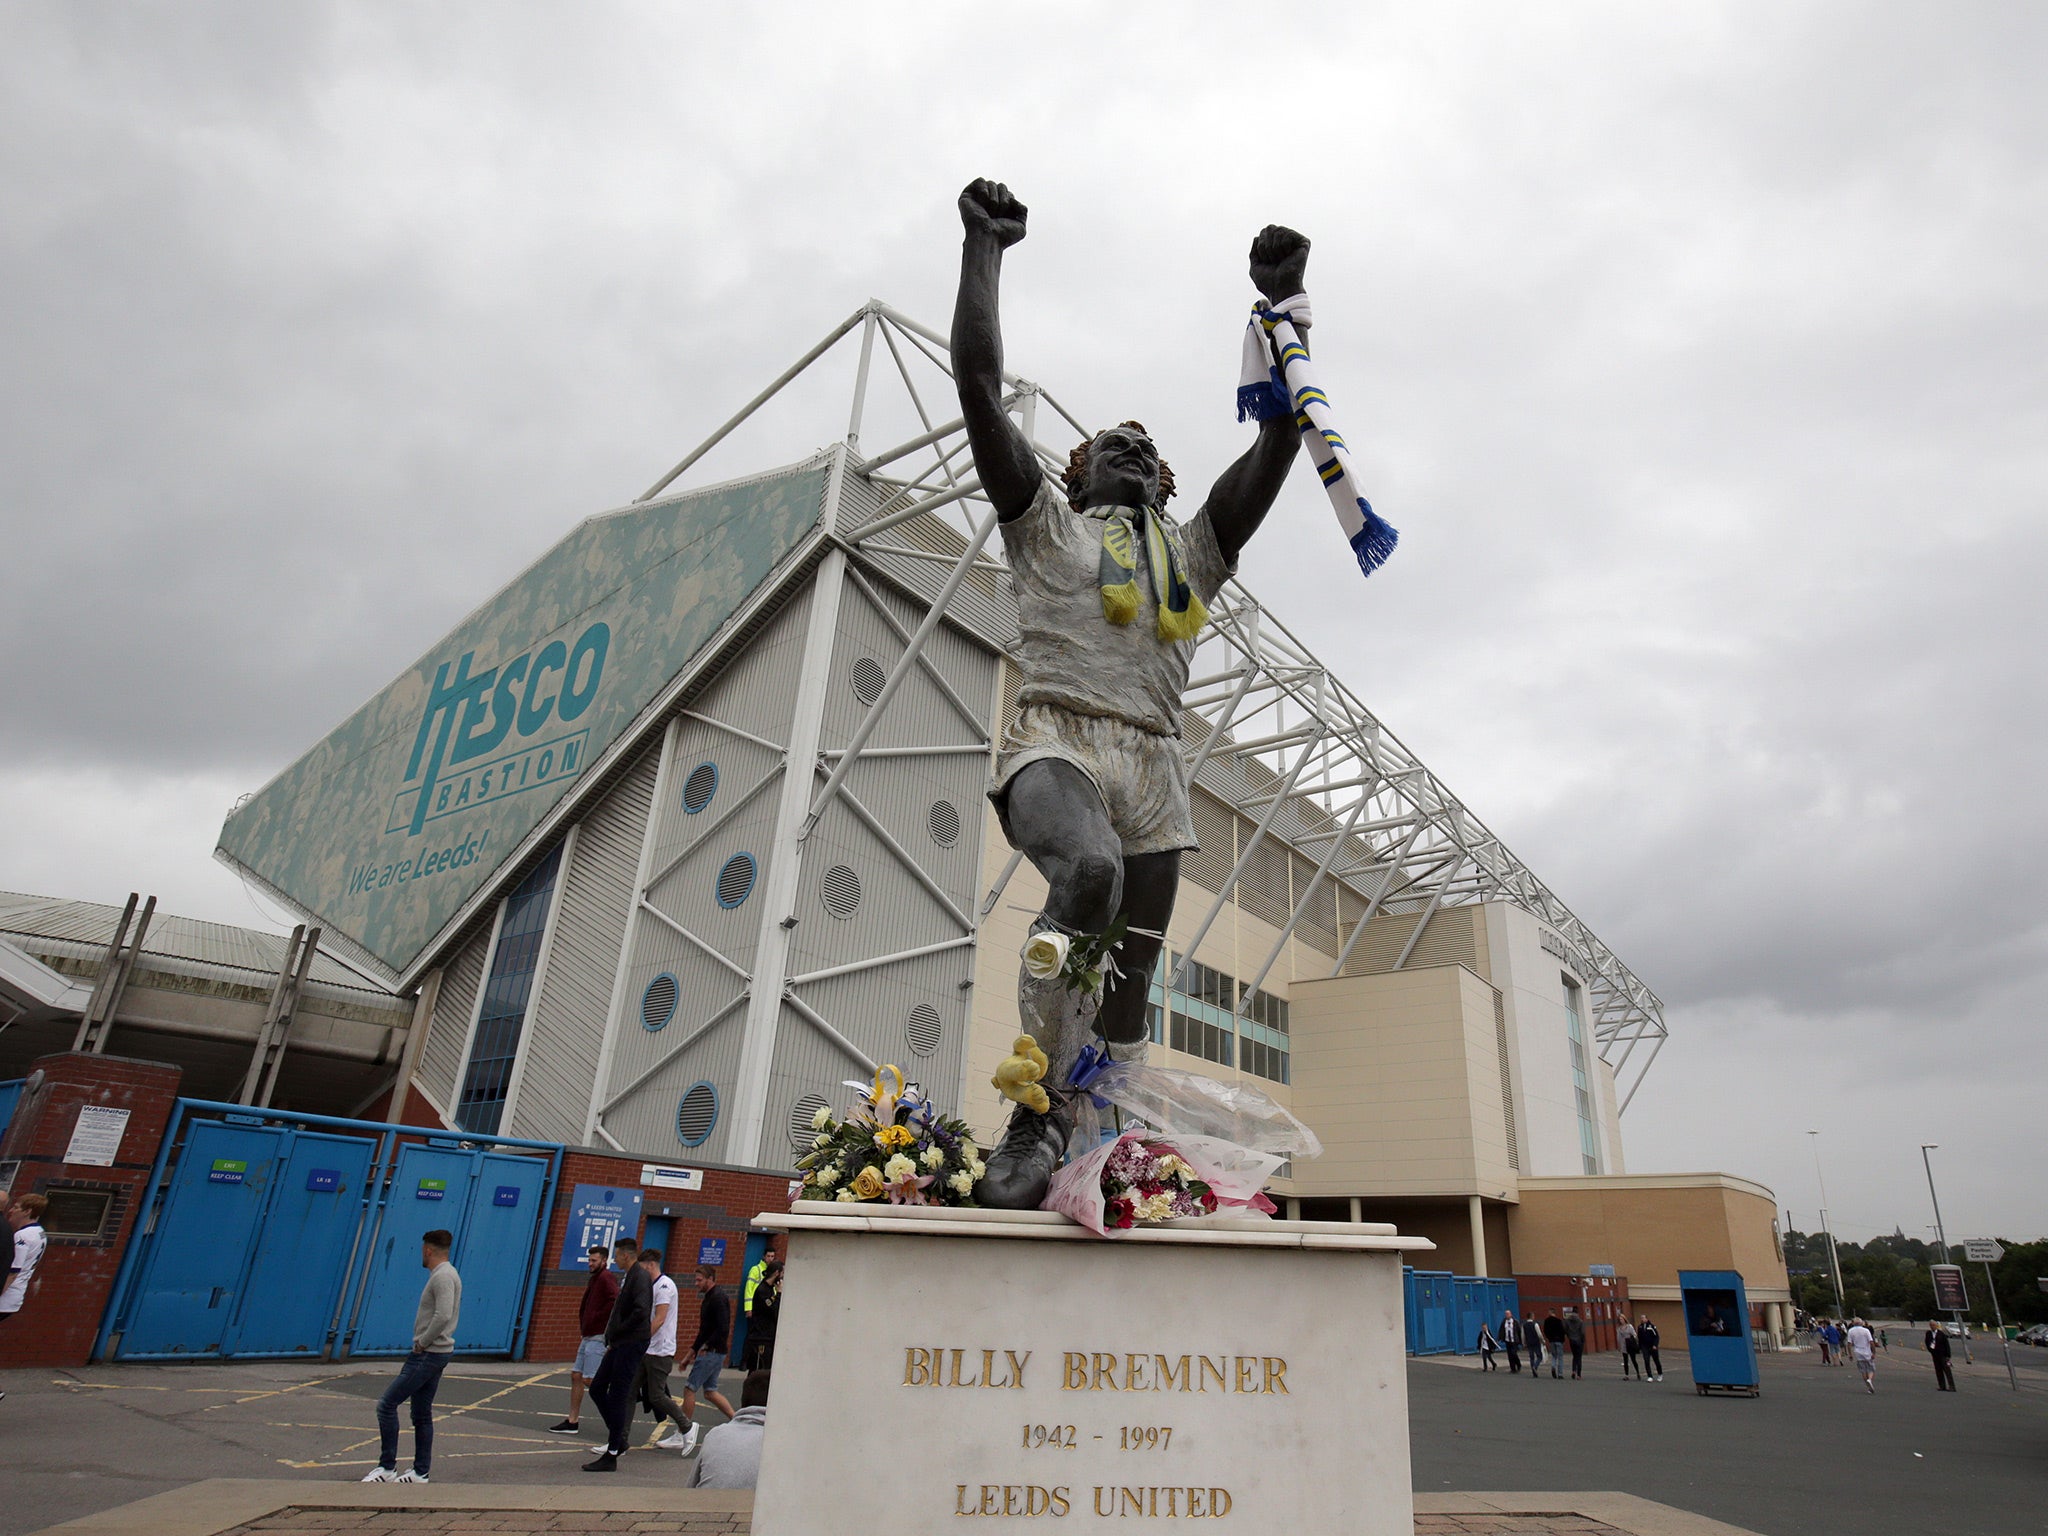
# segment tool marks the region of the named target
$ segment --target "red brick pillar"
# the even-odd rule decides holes
[[[37,1059],[0,1149],[0,1163],[17,1163],[11,1194],[40,1193],[52,1199],[47,1249],[19,1315],[0,1329],[0,1367],[80,1365],[87,1362],[123,1256],[132,1235],[149,1175],[170,1119],[182,1074],[177,1066],[69,1051]],[[68,1155],[91,1156],[95,1132],[112,1150],[112,1162],[67,1162]],[[80,1113],[87,1109],[128,1112],[116,1145],[112,1143],[113,1115]],[[79,1230],[96,1220],[97,1231]]]

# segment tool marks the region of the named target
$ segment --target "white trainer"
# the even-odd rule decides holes
[[[361,1482],[368,1484],[392,1483],[400,1480],[399,1474],[393,1469],[380,1466],[374,1468],[361,1478]]]
[[[409,1469],[395,1477],[393,1481],[403,1484],[426,1484],[430,1482],[430,1477],[416,1468]]]
[[[677,1448],[682,1454],[687,1456],[695,1451],[701,1438],[701,1427],[693,1421],[688,1427],[681,1444]]]

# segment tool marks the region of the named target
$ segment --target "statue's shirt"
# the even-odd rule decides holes
[[[1025,514],[1000,526],[1020,609],[1019,705],[1054,704],[1080,714],[1118,719],[1157,735],[1176,736],[1180,733],[1180,702],[1197,641],[1164,642],[1157,635],[1157,603],[1142,537],[1136,541],[1139,611],[1128,625],[1113,625],[1103,614],[1099,567],[1106,507],[1072,512],[1059,485],[1044,479]],[[1233,568],[1223,559],[1206,507],[1170,536],[1179,540],[1186,579],[1205,604],[1212,602]]]

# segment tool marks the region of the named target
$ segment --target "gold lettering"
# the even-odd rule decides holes
[[[1119,1519],[1134,1513],[1142,1517],[1145,1513],[1144,1506],[1143,1490],[1126,1486],[1119,1489],[1120,1498],[1118,1512]]]
[[[977,1512],[982,1515],[993,1515],[999,1512],[996,1507],[998,1490],[995,1486],[982,1484],[980,1506]]]
[[[1064,1352],[1063,1391],[1088,1390],[1088,1355],[1078,1352]]]
[[[1179,1518],[1179,1511],[1176,1504],[1181,1490],[1177,1487],[1170,1487],[1166,1489],[1168,1501],[1167,1515],[1171,1518]]]
[[[1113,1354],[1095,1353],[1092,1357],[1092,1379],[1088,1390],[1092,1391],[1105,1389],[1105,1382],[1108,1390],[1117,1390],[1115,1378],[1116,1358]]]
[[[1228,1515],[1231,1511],[1233,1500],[1227,1489],[1213,1487],[1208,1490],[1212,1517],[1220,1518]]]
[[[1114,1490],[1108,1490],[1097,1484],[1093,1489],[1095,1512],[1098,1516],[1106,1518],[1115,1514],[1115,1501]],[[1106,1492],[1110,1493],[1110,1508],[1103,1508],[1103,1496]]]
[[[1144,1377],[1149,1364],[1148,1356],[1136,1354],[1127,1354],[1125,1358],[1125,1376],[1122,1390],[1129,1391],[1157,1390]]]
[[[968,1516],[977,1513],[965,1507],[965,1501],[966,1485],[956,1485],[956,1516]]]
[[[993,1359],[995,1351],[991,1349],[983,1349],[982,1354],[982,1360],[980,1369],[979,1386],[988,1387],[997,1385],[993,1380]]]
[[[1200,1362],[1200,1384],[1196,1390],[1206,1394],[1208,1387],[1208,1379],[1213,1373],[1219,1391],[1226,1390],[1226,1379],[1222,1364],[1222,1356],[1212,1363],[1210,1356],[1203,1355],[1198,1357]]]
[[[1158,1491],[1157,1487],[1150,1487],[1148,1491],[1148,1500],[1149,1506],[1148,1517],[1157,1517],[1157,1501]]]
[[[1031,1351],[1025,1351],[1021,1357],[1015,1351],[1005,1350],[1004,1352],[1013,1378],[1006,1385],[1021,1390],[1024,1384],[1024,1369],[1031,1355]]]
[[[1177,1364],[1164,1355],[1159,1355],[1155,1358],[1160,1380],[1155,1383],[1154,1390],[1178,1390],[1184,1392],[1191,1390],[1192,1384],[1191,1356],[1185,1355],[1179,1356]],[[1176,1373],[1180,1379],[1176,1387]]]
[[[947,1385],[954,1387],[973,1387],[980,1384],[978,1379],[972,1379],[962,1382],[961,1371],[965,1349],[956,1348],[951,1351],[951,1378]]]
[[[1265,1385],[1262,1390],[1265,1394],[1277,1392],[1284,1395],[1291,1395],[1285,1381],[1286,1361],[1278,1357],[1263,1357]]]
[[[921,1348],[907,1347],[904,1385],[909,1386],[925,1385],[928,1381],[930,1368],[930,1351]]]
[[[1047,1513],[1049,1505],[1049,1496],[1047,1490],[1037,1485],[1032,1485],[1027,1490],[1025,1515],[1033,1517]]]
[[[1014,1517],[1024,1512],[1018,1505],[1017,1495],[1022,1491],[1017,1485],[1003,1485],[1003,1505],[1002,1514],[1006,1517]]]
[[[1239,1393],[1249,1393],[1257,1391],[1253,1383],[1253,1369],[1256,1363],[1255,1357],[1235,1356],[1236,1384],[1235,1390]]]
[[[1191,1487],[1186,1490],[1188,1505],[1186,1513],[1189,1518],[1203,1517],[1210,1513],[1203,1503],[1205,1492],[1203,1488]]]
[[[1057,1517],[1066,1517],[1070,1510],[1069,1489],[1065,1484],[1052,1489],[1050,1493],[1051,1513]]]

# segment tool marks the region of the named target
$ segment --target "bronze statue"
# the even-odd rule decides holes
[[[1162,514],[1174,480],[1146,431],[1135,421],[1110,428],[1075,449],[1062,485],[1051,480],[1004,407],[998,288],[1003,251],[1025,238],[1027,210],[1004,185],[977,179],[958,198],[965,234],[951,355],[976,470],[998,517],[1021,611],[1019,718],[1000,755],[991,796],[1007,836],[1046,878],[1050,891],[1020,977],[1020,1014],[1045,1058],[1012,1057],[1013,1110],[976,1194],[984,1206],[1037,1208],[1073,1128],[1068,1076],[1092,1031],[1114,1060],[1136,1060],[1147,1044],[1146,999],[1176,891],[1181,853],[1196,846],[1180,734],[1180,699],[1206,610],[1271,507],[1301,444],[1291,409],[1262,420],[1255,444],[1217,478],[1200,510],[1184,525]],[[1299,294],[1310,242],[1293,230],[1269,224],[1251,244],[1249,275],[1269,305]]]

